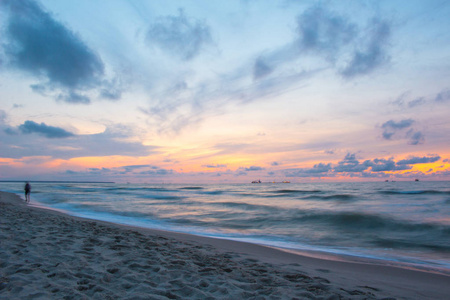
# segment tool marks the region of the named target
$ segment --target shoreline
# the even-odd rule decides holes
[[[14,194],[0,192],[2,250],[0,254],[0,294],[10,298],[21,298],[29,296],[59,298],[66,296],[96,298],[132,296],[157,299],[178,298],[254,298],[258,296],[279,299],[294,298],[379,299],[388,297],[402,299],[443,299],[450,294],[450,276],[446,275],[385,265],[322,259],[264,246],[244,242],[129,226],[71,216],[57,211],[26,205],[20,197]]]
[[[396,267],[405,269],[450,276],[450,269],[440,266],[433,266],[429,264],[423,264],[411,262],[408,262],[385,258],[381,256],[367,256],[342,252],[340,253],[325,249],[315,249],[312,247],[309,249],[284,248],[280,246],[255,242],[256,241],[248,241],[244,239],[224,237],[220,236],[208,235],[179,231],[172,229],[168,230],[124,223],[118,223],[108,220],[104,220],[83,216],[78,216],[66,211],[46,206],[38,201],[28,203],[28,206],[46,210],[54,211],[62,214],[81,219],[102,222],[139,229],[169,233],[179,233],[177,234],[199,237],[203,237],[207,239],[215,239],[231,241],[258,245],[263,247],[272,248],[284,252],[307,257],[332,261],[338,261],[352,263],[357,263]],[[20,194],[14,193],[20,198]]]

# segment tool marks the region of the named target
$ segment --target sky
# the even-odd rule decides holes
[[[450,5],[449,1],[302,1],[286,0],[272,1],[234,0],[226,1],[87,0],[71,1],[49,0],[0,0],[0,180],[69,180],[150,183],[245,183],[259,179],[266,182],[287,180],[293,182],[413,180],[450,180]]]

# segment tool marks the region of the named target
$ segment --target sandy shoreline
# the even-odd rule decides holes
[[[386,266],[324,260],[284,252],[270,248],[251,244],[155,230],[136,228],[72,217],[53,211],[28,206],[17,195],[0,192],[0,298],[9,299],[215,299],[379,299],[387,298],[406,299],[446,299],[450,293],[450,276]]]

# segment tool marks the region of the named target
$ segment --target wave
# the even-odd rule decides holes
[[[378,232],[418,232],[427,233],[432,232],[440,234],[450,239],[450,226],[442,225],[431,223],[414,223],[404,220],[400,220],[377,215],[363,213],[349,212],[341,212],[337,213],[316,213],[300,216],[298,221],[304,221],[314,223],[319,223],[331,225],[334,228],[340,228],[353,231]]]
[[[179,188],[182,190],[200,190],[204,189],[203,187],[193,186],[187,186],[189,187],[185,187]]]
[[[376,246],[384,248],[403,249],[423,249],[441,252],[450,253],[450,245],[444,245],[441,243],[439,244],[440,241],[433,241],[434,243],[424,241],[415,239],[414,241],[409,241],[404,239],[386,238],[377,238],[371,243]]]
[[[349,201],[352,201],[357,199],[357,197],[353,195],[345,194],[334,194],[336,195],[331,195],[321,196],[313,195],[302,198],[303,199],[307,199],[324,200],[328,201],[329,200]]]
[[[182,200],[188,198],[184,196],[162,195],[157,195],[153,194],[155,195],[141,195],[140,198],[152,199],[159,200]]]
[[[219,191],[206,191],[202,192],[202,194],[213,195],[221,195],[225,193],[226,192],[222,191],[218,190]]]
[[[319,190],[298,190],[284,189],[280,189],[282,190],[278,190],[272,191],[272,193],[281,194],[289,194],[296,193],[294,194],[301,193],[319,193],[323,191]]]
[[[241,208],[245,210],[251,211],[262,212],[272,212],[281,210],[279,208],[267,205],[259,205],[246,203],[238,202],[214,202],[209,204],[216,206],[218,206],[216,205],[237,208]]]
[[[123,191],[127,193],[127,194],[131,191],[142,191],[161,192],[175,192],[178,190],[172,189],[163,188],[157,187],[111,187],[104,190],[111,191]]]
[[[391,190],[387,190],[383,191],[379,191],[378,193],[385,194],[431,194],[429,195],[436,194],[445,194],[450,195],[450,191],[429,190],[413,190],[409,191]]]

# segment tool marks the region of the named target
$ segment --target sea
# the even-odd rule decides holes
[[[450,182],[410,181],[390,182],[306,183],[206,184],[137,184],[50,182],[32,182],[31,204],[63,212],[75,216],[136,226],[246,242],[279,248],[289,252],[294,252],[333,259],[356,260],[368,260],[375,263],[402,266],[450,275]],[[23,197],[24,182],[1,182],[0,190],[15,193]]]

